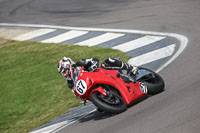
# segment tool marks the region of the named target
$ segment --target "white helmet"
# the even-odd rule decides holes
[[[57,67],[57,71],[63,75],[67,80],[72,80],[72,76],[73,70],[72,66],[75,64],[73,60],[71,58],[63,57],[58,63]]]

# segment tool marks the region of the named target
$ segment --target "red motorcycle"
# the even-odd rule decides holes
[[[92,72],[90,72],[84,71],[84,67],[83,66],[80,70],[75,87],[74,94],[79,98],[84,101],[88,100],[90,101],[100,110],[111,113],[119,113],[124,111],[127,109],[127,105],[129,105],[137,100],[147,96],[157,94],[163,91],[164,91],[164,82],[162,78],[156,73],[148,69],[139,67],[138,73],[137,73],[135,78],[134,79],[127,73],[125,74],[120,71],[116,70],[107,70],[100,67],[96,70]]]

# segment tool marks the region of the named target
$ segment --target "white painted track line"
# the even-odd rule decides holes
[[[105,33],[105,34],[92,38],[78,43],[76,44],[81,45],[94,46],[108,41],[119,37],[124,36],[124,34],[110,33]]]
[[[13,40],[22,41],[29,40],[36,37],[49,33],[54,31],[57,29],[37,29],[39,30],[35,30],[24,34],[18,36],[14,38],[13,39]]]
[[[67,32],[56,36],[42,41],[40,42],[47,43],[59,43],[73,38],[78,37],[80,36],[88,33],[88,31],[78,31],[72,30]]]
[[[127,52],[135,49],[141,47],[145,46],[150,44],[161,40],[167,37],[155,36],[146,36],[139,38],[135,40],[130,41],[116,46],[111,48],[119,50],[123,52]]]
[[[147,53],[140,56],[134,57],[129,60],[128,63],[134,65],[138,66],[152,62],[163,58],[168,57],[172,55],[175,48],[175,44],[171,44],[173,45],[170,45],[166,47],[160,49]]]

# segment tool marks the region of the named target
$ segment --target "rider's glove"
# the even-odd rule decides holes
[[[92,58],[90,59],[86,59],[87,66],[86,64],[87,67],[88,65],[88,71],[91,72],[97,69],[98,69],[99,65],[99,60],[96,58]]]
[[[97,69],[98,69],[98,62],[92,62],[91,66],[88,68],[88,71],[91,72]]]

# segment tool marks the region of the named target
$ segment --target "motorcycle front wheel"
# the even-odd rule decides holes
[[[109,113],[113,113],[115,114],[120,113],[126,110],[127,109],[127,105],[123,99],[117,94],[113,93],[109,95],[105,96],[103,95],[99,92],[96,91],[92,93],[91,98],[92,103],[100,109],[104,111]]]

